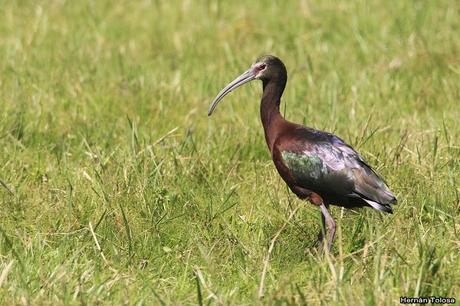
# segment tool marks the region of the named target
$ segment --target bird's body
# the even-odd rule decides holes
[[[284,64],[277,58],[273,56],[266,56],[258,59],[251,68],[221,91],[210,108],[209,115],[223,96],[237,87],[253,79],[262,79],[264,89],[260,107],[261,118],[264,129],[266,141],[274,163],[280,175],[290,188],[299,198],[308,200],[312,203],[321,207],[323,220],[329,227],[328,247],[331,248],[335,230],[335,224],[326,207],[331,204],[347,208],[369,206],[379,210],[391,213],[392,209],[390,205],[396,203],[396,199],[383,180],[355,150],[338,137],[330,133],[317,130],[287,121],[282,116],[279,110],[280,100],[287,81],[287,73]],[[320,232],[320,240],[324,236]]]

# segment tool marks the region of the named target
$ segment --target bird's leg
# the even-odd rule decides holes
[[[320,246],[321,247],[323,243],[323,240],[325,236],[326,232],[325,218],[322,212],[321,214],[321,225],[320,230],[318,234],[318,242],[317,240],[318,246]]]
[[[311,203],[315,205],[320,206],[321,210],[321,227],[320,232],[318,236],[318,240],[321,253],[323,249],[323,242],[326,235],[326,224],[328,229],[328,234],[327,247],[329,251],[331,250],[335,232],[335,223],[332,217],[327,210],[327,206],[321,196],[316,193],[312,192],[308,198]]]
[[[325,219],[326,224],[328,228],[328,237],[327,246],[329,251],[331,251],[333,240],[334,238],[336,225],[335,222],[332,217],[329,213],[324,203],[323,202],[320,206],[322,213],[323,217],[323,221]]]
[[[310,198],[313,193],[310,191],[304,188],[294,185],[289,188],[301,199],[307,199],[311,200]]]

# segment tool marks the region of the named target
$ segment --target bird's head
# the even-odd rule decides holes
[[[254,64],[247,70],[235,79],[222,89],[213,101],[208,111],[208,116],[210,116],[216,107],[219,102],[229,93],[235,89],[253,80],[259,79],[266,83],[271,80],[281,78],[286,78],[286,69],[282,61],[278,58],[274,56],[270,55],[266,55],[258,58]]]

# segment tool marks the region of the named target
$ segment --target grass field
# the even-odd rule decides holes
[[[394,305],[401,296],[447,296],[460,298],[460,185],[460,1],[250,1],[237,4],[233,1],[6,1],[0,1],[0,304],[126,304],[133,305],[252,304]],[[350,211],[331,208],[339,229],[332,253],[322,257],[313,248],[320,223],[320,209],[295,198],[278,176],[267,151],[259,116],[260,83],[256,82],[227,96],[210,119],[206,110],[217,92],[262,54],[275,54],[286,62],[289,78],[281,108],[289,120],[336,133],[356,148],[386,179],[400,202],[391,216],[369,209]],[[260,289],[263,267],[269,253],[266,276]]]

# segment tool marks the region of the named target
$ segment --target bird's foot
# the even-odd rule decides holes
[[[318,237],[316,243],[317,247],[318,246],[322,245],[324,240],[324,236],[323,231],[320,230],[319,234],[318,232]]]
[[[324,236],[322,232],[320,231],[319,235],[318,233],[318,238],[316,242],[315,243],[314,247],[315,247],[321,254],[324,247]]]

